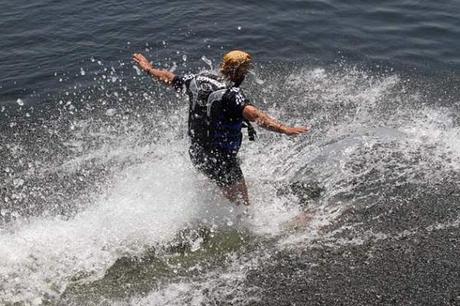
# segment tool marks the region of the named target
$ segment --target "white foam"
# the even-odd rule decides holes
[[[425,147],[430,147],[430,150],[421,150],[425,161],[430,160],[435,160],[441,163],[445,167],[450,167],[456,171],[460,170],[460,127],[455,126],[452,112],[448,109],[435,109],[431,107],[423,107],[414,113],[411,121],[402,126],[401,130],[408,134],[408,140],[414,150]]]
[[[97,198],[92,206],[68,220],[60,218],[39,218],[18,222],[0,233],[0,274],[3,278],[0,287],[3,291],[0,301],[11,302],[32,301],[38,297],[49,296],[58,296],[65,288],[71,277],[79,273],[87,273],[97,278],[122,255],[135,255],[143,252],[146,247],[162,243],[173,238],[180,228],[193,221],[208,217],[212,218],[218,215],[214,211],[207,215],[208,209],[215,197],[200,197],[196,187],[195,173],[184,155],[175,153],[167,147],[158,146],[156,151],[159,157],[131,167],[119,173],[112,188],[104,195]],[[221,207],[231,207],[226,202],[222,201]],[[221,215],[228,215],[224,208]]]

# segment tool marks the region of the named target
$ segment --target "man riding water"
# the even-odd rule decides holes
[[[246,183],[238,162],[237,155],[242,139],[241,128],[247,125],[250,132],[252,128],[248,122],[255,122],[260,126],[268,130],[289,135],[297,135],[310,131],[305,127],[290,127],[283,125],[260,110],[250,103],[239,87],[244,80],[251,67],[252,58],[250,54],[236,49],[224,55],[220,68],[220,76],[209,73],[192,74],[178,76],[167,70],[162,70],[154,68],[150,61],[141,54],[137,53],[133,55],[133,59],[141,69],[154,78],[180,91],[185,89],[190,101],[188,132],[191,139],[190,154],[191,161],[195,167],[218,185],[227,199],[234,203],[239,204],[250,205]]]

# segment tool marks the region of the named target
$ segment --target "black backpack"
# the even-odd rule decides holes
[[[225,93],[229,90],[227,85],[219,79],[216,75],[204,72],[197,75],[190,81],[189,90],[190,101],[189,120],[189,135],[194,139],[200,142],[205,143],[209,142],[211,124],[213,120],[212,115],[213,106],[221,101]],[[248,128],[248,132],[249,140],[254,141],[255,139],[256,133],[249,121],[243,119],[243,127]]]

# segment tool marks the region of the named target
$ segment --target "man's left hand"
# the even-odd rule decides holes
[[[310,131],[310,128],[306,127],[285,127],[284,131],[284,134],[291,136],[296,136],[301,134],[306,133]]]

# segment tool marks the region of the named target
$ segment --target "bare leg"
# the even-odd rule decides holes
[[[233,185],[221,187],[221,189],[225,197],[232,202],[238,205],[241,204],[248,205],[250,204],[249,199],[247,187],[244,178],[241,179],[241,180],[233,184]]]

